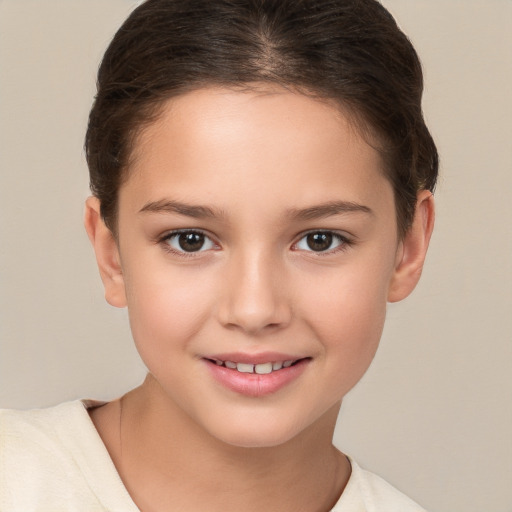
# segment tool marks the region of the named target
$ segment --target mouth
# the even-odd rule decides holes
[[[211,375],[219,384],[233,392],[253,398],[271,395],[288,386],[298,379],[305,372],[313,358],[309,357],[297,357],[290,354],[283,354],[270,352],[256,354],[232,353],[209,355],[202,358],[205,363]]]
[[[305,358],[293,359],[278,361],[271,361],[260,363],[252,363],[238,362],[227,360],[205,358],[206,360],[218,366],[224,367],[241,373],[265,375],[277,372],[284,369],[289,368],[301,362],[311,358]]]

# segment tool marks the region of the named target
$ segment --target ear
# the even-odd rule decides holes
[[[87,233],[94,249],[99,270],[105,291],[105,297],[108,303],[113,306],[122,308],[126,306],[126,299],[124,281],[121,265],[118,246],[114,236],[110,230],[105,224],[100,214],[100,202],[98,198],[94,197],[90,197],[86,200],[84,222]]]
[[[417,284],[421,275],[428,247],[434,224],[434,201],[432,193],[427,190],[422,190],[418,194],[413,222],[404,238],[400,243],[398,248],[395,268],[388,292],[388,302],[396,302],[402,300],[412,292]]]

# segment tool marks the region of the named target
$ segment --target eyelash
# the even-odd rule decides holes
[[[170,241],[175,238],[178,239],[179,235],[186,234],[191,234],[204,236],[205,240],[209,240],[213,246],[219,246],[208,234],[203,231],[195,229],[182,229],[180,230],[176,230],[166,234],[157,241],[162,244],[165,250],[168,252],[185,258],[196,257],[198,253],[205,252],[205,250],[201,248],[202,250],[188,252],[184,250],[176,250],[170,245]]]
[[[305,252],[309,252],[318,256],[326,256],[338,253],[346,250],[356,242],[345,236],[330,230],[320,230],[311,230],[301,234],[297,241],[292,244],[292,251],[301,250]],[[207,240],[214,246],[219,246],[205,231],[194,229],[182,229],[176,230],[166,234],[158,240],[167,252],[186,258],[197,257],[198,253],[204,252],[211,248],[203,249],[203,246],[197,251],[176,250],[170,245],[170,241],[178,237],[183,234],[190,234],[203,236]],[[300,249],[296,248],[298,244],[309,236],[319,234],[325,234],[330,235],[340,243],[332,249],[328,249],[324,251],[319,251]]]
[[[328,256],[342,252],[347,250],[350,246],[354,245],[355,242],[346,236],[331,230],[326,230],[318,229],[316,230],[311,230],[302,234],[298,240],[293,244],[292,248],[297,246],[301,241],[305,239],[310,235],[325,234],[330,235],[339,242],[339,245],[332,249],[328,249],[324,251],[304,250],[304,252],[308,252],[320,257],[324,256]],[[295,250],[302,250],[300,249],[292,249]]]

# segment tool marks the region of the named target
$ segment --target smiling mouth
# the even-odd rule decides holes
[[[217,365],[242,373],[256,374],[263,375],[272,373],[295,365],[301,361],[310,358],[300,358],[302,359],[268,362],[256,364],[240,363],[229,361],[225,361],[217,359],[206,359],[209,361]]]

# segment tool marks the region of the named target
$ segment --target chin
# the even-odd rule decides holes
[[[238,421],[231,422],[229,425],[216,425],[209,429],[209,433],[220,441],[229,445],[242,448],[270,448],[286,444],[299,435],[304,430],[297,422],[291,423],[285,423],[277,421],[265,421],[263,417],[256,420],[248,418],[244,421],[239,418]]]
[[[287,433],[252,431],[245,431],[241,432],[235,432],[225,433],[228,435],[216,436],[219,440],[234,447],[245,448],[270,448],[286,444],[298,434],[296,433]]]

